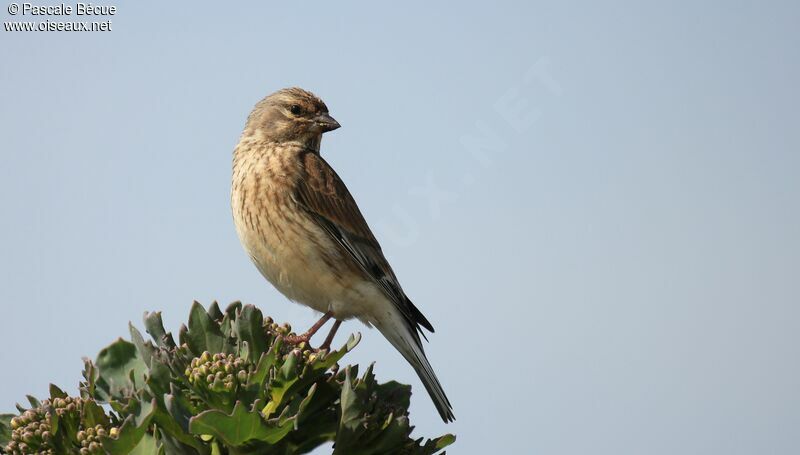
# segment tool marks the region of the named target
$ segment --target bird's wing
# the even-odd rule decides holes
[[[430,331],[435,331],[430,323],[406,296],[372,232],[349,191],[341,179],[327,162],[316,153],[308,152],[300,157],[306,177],[298,182],[294,196],[296,200],[332,238],[357,264],[366,276],[373,280],[398,309],[416,333],[420,325]]]

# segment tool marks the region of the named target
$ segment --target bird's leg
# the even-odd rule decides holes
[[[319,348],[319,350],[325,350],[329,349],[335,335],[338,329],[342,322],[342,321],[337,319],[331,329],[323,344]]]
[[[324,314],[320,320],[318,321],[307,331],[301,335],[286,336],[285,342],[292,344],[298,344],[302,342],[308,342],[313,335],[329,320],[333,317],[332,311],[328,311],[328,312]]]

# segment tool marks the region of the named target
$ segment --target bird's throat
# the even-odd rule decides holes
[[[303,147],[309,150],[311,150],[318,154],[320,153],[320,148],[321,144],[322,134],[312,134],[307,137],[303,142]]]

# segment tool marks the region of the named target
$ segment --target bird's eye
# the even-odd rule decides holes
[[[302,108],[299,105],[295,104],[290,106],[290,112],[294,115],[301,115],[303,112]]]

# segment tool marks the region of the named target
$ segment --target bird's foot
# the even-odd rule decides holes
[[[314,324],[308,331],[300,335],[289,335],[283,338],[286,343],[297,345],[303,343],[308,344],[310,339],[327,321],[333,317],[333,313],[329,311],[323,315],[321,319]],[[338,328],[339,321],[338,320],[333,329]],[[326,340],[326,344],[330,345],[330,340]]]
[[[342,322],[341,320],[336,320],[331,330],[322,345],[317,350],[330,350],[330,346],[337,331]]]
[[[284,342],[290,344],[297,345],[303,343],[309,344],[308,343],[312,335],[308,333],[305,333],[301,335],[289,335],[284,338]]]

